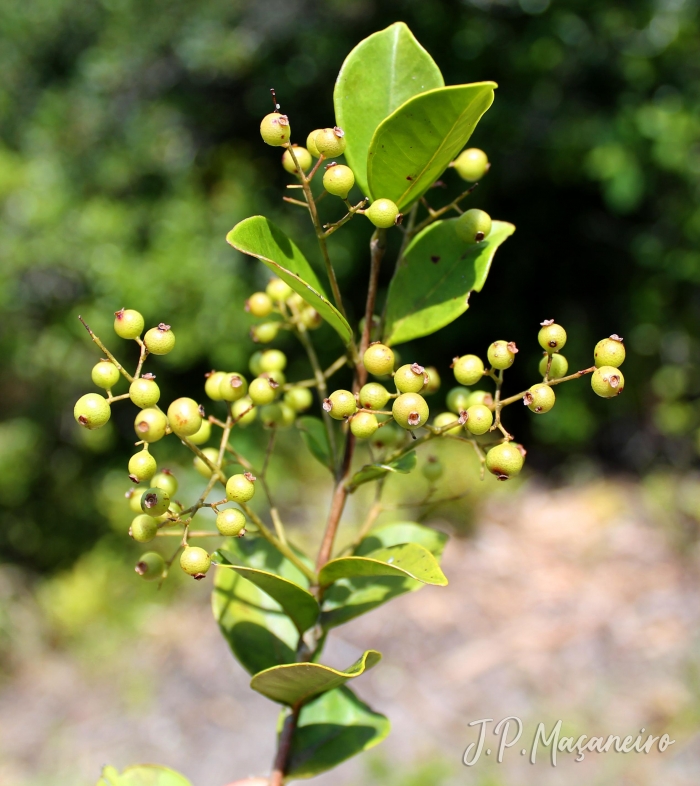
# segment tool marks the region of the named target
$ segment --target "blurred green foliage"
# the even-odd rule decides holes
[[[279,206],[284,177],[275,152],[261,144],[256,130],[274,86],[300,143],[310,129],[332,123],[332,82],[345,55],[363,36],[402,18],[434,56],[449,83],[495,79],[500,85],[494,104],[472,141],[487,150],[494,165],[472,203],[519,227],[502,250],[486,290],[473,298],[469,312],[437,338],[422,339],[400,350],[405,357],[444,357],[443,379],[450,359],[457,351],[483,351],[494,338],[514,339],[522,350],[507,386],[514,391],[531,383],[538,360],[536,334],[540,320],[553,316],[569,330],[568,356],[572,369],[589,365],[594,341],[615,331],[627,339],[626,396],[612,402],[595,401],[586,383],[567,386],[550,416],[536,420],[514,412],[514,430],[531,450],[532,466],[559,471],[584,452],[614,467],[643,471],[658,462],[684,468],[696,457],[695,431],[700,423],[699,296],[700,63],[698,1],[515,0],[458,2],[430,0],[338,0],[312,5],[296,0],[183,0],[72,2],[65,0],[6,0],[0,9],[0,205],[3,237],[0,246],[0,494],[2,555],[44,570],[66,565],[109,529],[110,504],[99,492],[105,474],[122,470],[132,437],[130,406],[116,410],[110,428],[90,435],[75,428],[70,410],[76,397],[90,387],[89,369],[98,356],[76,318],[79,312],[115,351],[125,352],[111,333],[111,313],[123,305],[141,310],[152,324],[166,319],[177,332],[178,350],[155,365],[166,400],[173,390],[199,395],[203,372],[212,367],[243,368],[251,350],[242,300],[266,279],[259,267],[226,248],[224,233],[245,216],[263,212],[284,226],[315,261],[317,257],[296,214]],[[367,270],[367,222],[356,221],[331,246],[343,288],[357,314]],[[430,198],[436,205],[460,189],[454,177],[445,177],[447,187]],[[331,339],[321,342],[323,360],[333,361],[339,351]]]

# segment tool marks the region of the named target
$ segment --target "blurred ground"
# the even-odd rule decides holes
[[[450,541],[445,557],[448,589],[426,588],[354,622],[332,636],[326,662],[346,666],[367,646],[383,651],[385,661],[353,686],[372,706],[391,717],[393,733],[380,748],[314,781],[320,785],[355,783],[521,785],[645,785],[686,786],[700,782],[700,661],[698,583],[700,556],[696,548],[678,543],[640,485],[594,481],[577,488],[545,489],[534,484],[481,501],[474,538]],[[2,628],[12,641],[3,640],[5,674],[0,686],[0,782],[5,786],[93,786],[102,763],[160,762],[182,770],[198,786],[221,786],[237,776],[265,773],[271,759],[276,709],[247,688],[248,678],[230,656],[211,618],[205,582],[153,603],[151,587],[136,589],[138,614],[127,621],[57,635],[45,619],[46,597],[21,587],[22,574],[8,568],[0,576],[0,597],[5,616]],[[555,770],[542,751],[535,767],[518,754],[522,746],[529,749],[539,720],[549,728],[562,718],[567,735],[637,735],[642,726],[657,736],[667,731],[676,742],[665,754],[588,754],[581,764],[564,754]],[[460,764],[465,745],[477,736],[469,721],[518,715],[526,724],[521,744],[506,752],[505,763],[497,766],[486,756],[471,770]],[[129,577],[104,567],[105,581],[129,583]]]

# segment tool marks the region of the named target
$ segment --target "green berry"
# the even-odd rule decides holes
[[[228,500],[241,504],[250,501],[254,495],[255,491],[255,482],[256,478],[251,473],[247,472],[243,474],[235,474],[229,478],[226,484],[226,496]]]
[[[249,369],[252,375],[256,377],[261,375],[264,372],[260,365],[260,361],[262,357],[262,351],[258,350],[252,354],[249,360]]]
[[[342,129],[337,127],[321,129],[317,132],[314,138],[314,143],[318,152],[328,158],[333,158],[342,155],[346,146],[346,142],[344,133]]]
[[[482,435],[489,431],[493,423],[493,413],[489,408],[483,404],[475,404],[467,408],[467,418],[465,426],[470,433],[476,435]]]
[[[142,410],[137,414],[134,424],[135,431],[139,439],[151,443],[162,439],[165,435],[168,422],[166,415],[160,410],[153,408],[147,408]]]
[[[460,357],[455,358],[452,365],[455,378],[460,385],[471,386],[480,380],[484,373],[484,365],[481,359],[475,355],[468,354]]]
[[[550,355],[548,353],[544,355],[539,364],[539,373],[544,377],[547,370],[548,360],[551,356],[551,362],[549,374],[549,379],[554,380],[564,377],[568,371],[568,362],[564,356],[557,353],[554,353]]]
[[[158,529],[158,524],[151,516],[144,514],[140,514],[133,519],[129,531],[129,535],[136,541],[140,543],[146,543],[155,539]]]
[[[433,366],[424,368],[427,376],[427,383],[425,388],[423,391],[423,395],[431,395],[435,393],[440,389],[441,383],[441,379],[438,370]]]
[[[480,243],[490,234],[492,227],[492,222],[489,214],[484,211],[474,208],[466,211],[455,220],[454,228],[457,235],[460,239],[466,243]]]
[[[538,341],[541,347],[548,353],[555,353],[560,351],[564,346],[566,342],[567,336],[566,332],[562,326],[554,323],[554,320],[546,320],[541,323],[542,326],[538,334]]]
[[[251,381],[248,390],[248,395],[253,403],[257,406],[271,404],[275,399],[277,395],[278,384],[267,377],[261,376]]]
[[[440,429],[450,424],[455,423],[456,425],[445,432],[441,435],[447,434],[458,435],[462,434],[462,426],[458,419],[458,415],[452,412],[443,412],[436,416],[433,421],[433,427]]]
[[[372,375],[381,377],[391,374],[394,369],[395,356],[393,351],[387,346],[379,342],[376,342],[369,345],[363,356],[363,362],[366,369]]]
[[[533,412],[537,414],[543,414],[549,412],[553,407],[555,403],[555,393],[551,386],[540,383],[532,386],[525,394],[523,398],[524,404]]]
[[[165,563],[161,555],[156,552],[147,552],[140,557],[135,567],[137,574],[147,581],[152,581],[161,579],[165,570]]]
[[[150,375],[134,379],[129,388],[129,396],[132,402],[141,409],[154,407],[160,399],[160,390],[158,385]]]
[[[622,338],[613,333],[613,335],[598,342],[595,347],[594,354],[594,361],[596,367],[608,366],[618,368],[624,362],[626,353]]]
[[[232,414],[237,426],[244,427],[255,421],[257,415],[257,411],[254,406],[252,399],[247,396],[235,402],[232,406]]]
[[[141,499],[141,511],[149,516],[156,517],[160,516],[168,510],[170,503],[170,498],[168,493],[162,489],[156,487],[152,487],[143,492]]]
[[[240,374],[236,372],[229,372],[222,375],[219,387],[219,393],[222,400],[231,402],[236,401],[242,398],[247,394],[248,388],[248,384],[245,378]]]
[[[315,330],[319,328],[323,321],[321,316],[312,306],[307,306],[300,311],[299,318],[300,322],[309,330]]]
[[[383,410],[391,396],[384,386],[378,383],[367,383],[361,389],[359,395],[360,405],[364,408],[376,410]]]
[[[314,158],[320,158],[320,153],[316,146],[315,137],[322,129],[316,129],[308,134],[306,142],[306,146],[308,150]]]
[[[380,449],[390,448],[395,446],[401,442],[404,438],[404,432],[395,427],[390,421],[380,427],[371,438],[371,442],[372,446]]]
[[[352,417],[350,421],[350,429],[353,435],[358,439],[362,440],[369,439],[377,430],[379,426],[376,415],[368,412],[356,412]]]
[[[206,443],[209,439],[211,435],[211,423],[209,420],[203,419],[199,430],[189,438],[192,443],[196,445],[201,445]]]
[[[461,387],[453,387],[448,393],[446,397],[446,405],[450,412],[458,414],[468,408],[470,392],[467,388]]]
[[[250,337],[255,342],[265,344],[272,342],[277,336],[281,323],[277,321],[274,321],[252,326],[250,330]]]
[[[253,316],[260,318],[263,318],[269,315],[273,309],[273,302],[269,295],[265,292],[255,292],[246,301],[245,306],[245,310]]]
[[[452,165],[463,180],[470,182],[475,182],[481,179],[486,173],[490,167],[486,153],[476,147],[463,150]]]
[[[295,411],[284,404],[277,403],[264,406],[260,408],[259,416],[261,422],[265,428],[288,428],[293,425],[296,415]]]
[[[342,420],[352,415],[356,412],[357,406],[355,398],[351,391],[341,389],[333,392],[329,397],[324,400],[322,405],[324,410],[329,413],[332,418],[338,420]]]
[[[188,437],[198,432],[201,426],[203,411],[198,403],[191,398],[183,397],[172,402],[168,408],[167,415],[171,430],[179,437]]]
[[[178,482],[170,470],[166,469],[154,476],[151,481],[151,487],[155,488],[159,488],[167,492],[171,498],[174,496],[178,489]]]
[[[143,449],[131,457],[128,464],[129,477],[133,482],[138,483],[151,478],[157,472],[157,462],[147,449]]]
[[[109,421],[111,414],[111,409],[109,403],[102,395],[94,393],[90,393],[82,396],[76,403],[74,407],[74,419],[81,425],[90,430],[101,428]]]
[[[245,533],[246,519],[244,514],[240,510],[232,508],[227,508],[218,513],[216,519],[216,526],[220,534],[227,537],[242,537]]]
[[[141,496],[142,492],[140,492],[135,489],[130,489],[125,495],[128,501],[129,507],[131,511],[137,513],[142,514],[141,503]]]
[[[283,371],[286,367],[287,363],[287,357],[282,351],[275,349],[270,349],[263,352],[260,359],[260,367],[263,372]]]
[[[519,445],[508,442],[499,444],[489,450],[486,456],[486,468],[500,480],[506,480],[519,474],[522,469],[524,462],[524,452]]]
[[[140,336],[144,328],[145,323],[143,317],[138,311],[131,309],[122,309],[115,313],[114,329],[118,336],[125,339],[134,339]]]
[[[296,164],[289,149],[284,152],[282,158],[282,166],[289,174],[295,174],[298,172],[297,165],[305,172],[310,168],[313,162],[312,155],[306,148],[295,145],[291,145],[296,159]]]
[[[514,364],[515,356],[518,350],[514,342],[509,342],[502,340],[493,342],[489,347],[487,354],[489,362],[491,363],[492,367],[499,370],[503,370],[509,368]]]
[[[154,519],[159,526],[175,526],[178,522],[179,517],[183,509],[182,505],[175,501],[171,501],[167,511],[160,516]]]
[[[192,576],[196,579],[203,579],[211,565],[211,559],[208,553],[204,549],[194,546],[188,546],[183,551],[180,557],[180,565],[184,572]]]
[[[376,200],[364,211],[364,215],[370,220],[373,225],[379,228],[389,228],[395,225],[401,215],[398,208],[394,202],[388,199],[382,198]]]
[[[158,355],[165,355],[172,351],[175,345],[175,336],[169,325],[160,322],[158,326],[147,331],[143,340],[146,347],[151,354]]]
[[[313,402],[313,397],[310,389],[303,387],[293,387],[286,392],[284,396],[284,403],[295,412],[303,412],[309,409]]]
[[[326,168],[323,178],[323,185],[326,191],[345,200],[355,183],[355,178],[351,169],[347,166],[333,163]]]
[[[466,409],[476,404],[483,404],[487,406],[493,403],[493,398],[491,394],[486,391],[480,390],[469,392],[466,402]]]
[[[440,479],[444,473],[444,467],[437,456],[429,456],[426,462],[422,467],[422,473],[427,480],[433,483]]]
[[[94,384],[102,389],[109,390],[115,386],[119,380],[121,375],[119,369],[110,361],[100,361],[92,368],[91,377]]]
[[[205,478],[207,479],[211,478],[213,471],[207,462],[203,460],[200,456],[196,456],[193,461],[193,465],[196,471]],[[202,449],[202,453],[212,464],[216,464],[218,460],[218,449],[211,447]]]
[[[205,374],[205,383],[204,387],[205,393],[212,401],[221,401],[222,399],[221,393],[219,388],[222,380],[225,376],[225,372],[213,370]]]
[[[616,396],[623,392],[624,386],[624,378],[621,372],[616,367],[610,366],[601,366],[594,371],[591,377],[591,385],[594,392],[599,396],[606,398],[611,398]]]
[[[429,416],[429,409],[427,403],[423,397],[417,393],[412,392],[408,392],[400,395],[395,399],[392,408],[392,413],[395,421],[401,428],[412,430],[427,423]]]
[[[290,124],[287,116],[276,111],[265,116],[261,122],[260,127],[260,131],[263,141],[267,144],[273,146],[280,146],[287,143],[290,137]]]
[[[394,382],[399,393],[417,393],[423,390],[427,383],[427,377],[424,367],[414,362],[414,364],[406,364],[398,368],[394,376]]]
[[[294,293],[291,287],[281,279],[277,277],[272,277],[268,283],[266,289],[266,293],[274,302],[281,302],[285,301],[293,295]]]

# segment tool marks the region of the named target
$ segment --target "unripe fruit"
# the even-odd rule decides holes
[[[500,370],[506,369],[512,366],[515,359],[515,355],[518,351],[514,342],[509,342],[502,340],[493,342],[489,347],[487,354],[489,361],[493,368]]]
[[[453,364],[453,369],[455,378],[461,385],[470,386],[476,383],[482,378],[484,371],[484,365],[481,359],[477,355],[469,354],[454,359]]]
[[[446,406],[451,412],[459,414],[462,411],[467,409],[469,405],[469,401],[470,391],[463,387],[455,387],[449,391],[446,397]]]
[[[144,328],[145,323],[143,317],[138,311],[131,309],[122,309],[115,313],[114,329],[118,336],[125,339],[134,339],[140,336]]]
[[[463,241],[467,243],[480,243],[490,234],[492,227],[492,221],[489,215],[484,211],[474,208],[466,211],[455,220],[455,231],[458,237]]]
[[[258,350],[252,354],[249,360],[249,369],[252,375],[256,377],[261,375],[263,371],[260,365],[260,361],[262,357],[262,351]]]
[[[305,172],[310,168],[313,162],[312,156],[306,148],[295,145],[291,145],[296,159],[296,164],[289,149],[285,151],[282,157],[282,166],[288,173],[293,174],[298,173],[297,164]]]
[[[537,384],[532,386],[523,398],[524,404],[533,412],[537,414],[543,414],[549,412],[554,406],[556,397],[554,391],[549,385],[541,384]]]
[[[324,400],[322,406],[325,411],[329,413],[332,418],[338,420],[343,420],[356,412],[357,408],[355,397],[350,391],[341,389],[331,393],[329,397]]]
[[[245,306],[245,310],[253,316],[261,318],[268,316],[273,311],[273,302],[269,295],[265,292],[255,292],[246,301]]]
[[[469,182],[475,182],[481,179],[486,173],[490,167],[486,153],[480,149],[474,148],[464,149],[453,163],[453,166],[462,179]]]
[[[151,443],[162,439],[165,435],[168,423],[166,415],[160,410],[153,408],[147,408],[140,411],[135,418],[134,427],[138,439]]]
[[[248,389],[248,385],[246,379],[240,374],[236,372],[224,373],[219,384],[219,393],[222,400],[232,402],[244,397],[247,393]]]
[[[287,116],[276,111],[265,116],[261,122],[260,127],[261,137],[266,144],[273,146],[280,146],[288,142],[290,137],[290,124]]]
[[[159,526],[174,526],[178,523],[178,519],[183,510],[182,505],[175,501],[171,501],[171,502],[166,513],[154,519]]]
[[[144,543],[152,541],[156,536],[158,529],[158,525],[154,518],[145,514],[142,514],[135,517],[132,522],[129,531],[129,535],[136,541],[140,543]]]
[[[131,401],[141,409],[154,407],[160,399],[160,390],[158,385],[152,378],[142,377],[133,380],[129,388],[129,396]]]
[[[142,513],[141,504],[141,498],[142,492],[134,489],[128,491],[125,496],[128,500],[129,507],[131,511],[140,514]]]
[[[220,534],[227,537],[232,537],[241,536],[245,534],[246,517],[240,510],[232,508],[227,508],[218,513],[216,519],[216,526]]]
[[[200,456],[196,456],[193,461],[193,465],[196,471],[205,478],[207,479],[211,478],[213,471],[207,463]],[[211,447],[202,449],[202,452],[211,463],[215,465],[218,460],[218,449]]]
[[[169,353],[175,347],[175,336],[169,325],[161,323],[156,327],[150,329],[145,335],[143,340],[146,347],[151,354],[158,355],[164,355]]]
[[[241,504],[246,503],[254,497],[255,489],[254,485],[255,477],[250,473],[239,474],[232,475],[228,480],[226,486],[226,496],[228,500]]]
[[[478,435],[482,435],[489,431],[493,423],[493,414],[489,408],[483,404],[475,404],[467,408],[467,419],[465,427],[471,434]]]
[[[284,401],[286,405],[296,412],[302,412],[309,409],[313,402],[313,397],[310,389],[302,387],[294,387],[287,391],[284,396]]]
[[[355,183],[355,178],[351,169],[344,165],[335,164],[326,168],[323,178],[323,185],[326,191],[345,200]]]
[[[444,467],[440,461],[436,456],[429,456],[426,462],[422,467],[422,473],[427,480],[433,483],[441,478],[444,473]]]
[[[151,488],[159,488],[167,492],[171,498],[174,496],[178,489],[178,482],[174,475],[168,470],[163,470],[162,472],[154,476],[151,481]]]
[[[152,487],[143,492],[141,499],[141,508],[144,513],[154,517],[160,516],[168,510],[170,503],[170,498],[168,493],[162,489],[156,487]]]
[[[157,463],[154,457],[148,451],[144,449],[133,455],[128,462],[128,470],[130,479],[134,482],[139,483],[152,477],[157,472]]]
[[[397,397],[394,401],[392,408],[392,412],[394,419],[399,426],[405,429],[412,430],[427,423],[429,416],[429,409],[426,401],[421,395],[411,392],[407,392]]]
[[[263,352],[260,359],[260,366],[263,372],[282,371],[287,367],[287,357],[282,351],[275,349],[270,349]]]
[[[284,404],[275,403],[275,404],[266,405],[260,408],[259,416],[262,424],[265,428],[290,428],[294,423],[296,414],[293,409]]]
[[[267,322],[251,327],[250,332],[251,339],[255,342],[265,344],[272,342],[277,336],[281,323],[279,322]]]
[[[211,422],[205,419],[203,419],[199,430],[194,434],[190,436],[190,441],[196,445],[201,445],[206,443],[209,439],[211,435]]]
[[[363,362],[368,373],[378,377],[389,375],[393,371],[395,359],[393,351],[387,346],[381,343],[373,343],[366,350],[363,357]]]
[[[314,137],[314,143],[318,152],[328,158],[333,158],[342,155],[346,146],[346,142],[343,130],[337,127],[321,129]]]
[[[391,423],[383,425],[371,438],[371,442],[372,446],[381,449],[394,447],[402,441],[405,436],[404,432]]]
[[[591,377],[591,385],[594,392],[598,395],[605,398],[611,398],[616,396],[623,392],[624,386],[624,378],[621,372],[616,367],[610,366],[602,366],[594,371]]]
[[[272,403],[275,399],[277,395],[277,390],[278,384],[266,377],[258,377],[251,381],[248,390],[248,395],[251,400],[256,406],[260,406]]]
[[[180,565],[183,571],[197,579],[204,578],[211,565],[211,558],[203,548],[189,546],[185,548],[180,557]]]
[[[399,393],[416,393],[422,391],[426,385],[427,379],[424,368],[415,362],[414,364],[406,364],[397,369],[394,376],[394,382]]]
[[[427,374],[428,380],[425,389],[422,391],[424,395],[431,395],[435,393],[440,389],[441,383],[441,379],[438,370],[434,367],[425,367],[425,373]]]
[[[379,426],[376,415],[368,412],[358,412],[350,419],[350,429],[352,433],[356,438],[361,440],[368,439],[376,432]]]
[[[512,443],[502,443],[492,448],[486,455],[486,468],[500,480],[506,480],[519,474],[524,464],[524,456],[519,446]]]
[[[111,409],[109,403],[102,395],[94,393],[90,393],[82,396],[76,403],[74,407],[74,419],[81,425],[90,430],[101,428],[109,421],[111,414]]]
[[[541,347],[548,353],[555,353],[560,351],[564,346],[566,342],[567,336],[566,332],[562,326],[554,323],[554,320],[546,320],[541,323],[542,326],[538,334],[538,341]]]
[[[190,398],[182,397],[172,402],[168,408],[167,415],[171,430],[179,437],[188,437],[198,432],[202,423],[202,412],[197,402]]]
[[[135,567],[136,573],[145,580],[150,581],[159,580],[163,575],[165,568],[165,563],[161,555],[156,552],[147,552],[140,557]]]
[[[313,157],[318,158],[320,157],[320,153],[317,148],[315,141],[315,137],[322,129],[316,129],[308,134],[306,142],[306,147]]]
[[[271,371],[264,371],[260,376],[268,379],[279,386],[286,384],[286,376],[283,371],[279,370],[273,370]]]
[[[246,396],[233,404],[231,411],[237,426],[244,427],[255,421],[257,416],[257,412],[250,397]]]
[[[618,368],[624,362],[626,353],[622,338],[614,334],[608,338],[602,340],[597,343],[594,350],[594,360],[596,367],[608,366]]]
[[[466,405],[467,403],[467,408],[477,404],[483,404],[487,406],[493,403],[493,397],[489,392],[481,390],[477,390],[471,392],[467,398]]]
[[[216,401],[222,400],[221,393],[219,388],[221,381],[225,375],[225,372],[213,370],[205,374],[205,382],[204,387],[205,393],[211,400]]]
[[[376,200],[364,211],[364,215],[370,220],[373,225],[379,228],[389,228],[395,225],[399,216],[401,215],[398,208],[394,202],[388,199],[381,198]]]
[[[376,410],[382,410],[390,399],[390,395],[384,386],[378,383],[367,383],[361,389],[359,395],[360,405],[364,408]]]
[[[568,362],[564,356],[557,353],[550,354],[552,355],[545,354],[539,364],[539,373],[544,377],[547,371],[548,359],[551,356],[551,362],[549,374],[549,379],[554,380],[564,377],[568,371]]]
[[[462,433],[462,426],[458,421],[458,415],[452,412],[443,412],[436,416],[433,421],[433,426],[439,429],[453,423],[457,425],[442,433],[442,435],[446,434],[459,435]]]
[[[281,279],[277,277],[272,277],[268,283],[266,289],[266,293],[273,301],[278,302],[285,301],[294,293],[291,287]]]
[[[322,325],[323,320],[320,314],[312,306],[306,306],[300,311],[299,318],[300,322],[309,330],[316,330]]]
[[[110,361],[100,361],[92,368],[91,376],[93,383],[97,386],[106,390],[109,390],[117,384],[121,375],[118,368]]]

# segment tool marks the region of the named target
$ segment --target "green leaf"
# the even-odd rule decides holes
[[[377,479],[388,473],[392,473],[409,474],[415,467],[417,462],[415,451],[411,451],[398,459],[391,462],[366,465],[353,475],[347,485],[348,491],[352,492],[358,487],[363,484]]]
[[[286,774],[291,778],[309,778],[331,769],[348,759],[379,744],[390,732],[390,722],[386,717],[372,710],[346,686],[325,693],[309,702],[302,708],[292,741]]]
[[[310,416],[305,416],[298,419],[297,424],[303,439],[307,447],[315,458],[332,473],[334,472],[331,451],[325,426],[322,421],[318,418]]]
[[[254,216],[240,222],[227,234],[226,239],[229,244],[243,253],[256,257],[283,280],[321,315],[338,333],[346,346],[352,339],[352,331],[346,320],[327,298],[315,273],[300,250],[282,230],[263,216]]]
[[[422,546],[432,553],[438,560],[441,556],[448,538],[447,534],[423,525],[412,522],[395,522],[374,528],[360,543],[354,551],[354,556],[364,556],[376,550],[402,544],[415,543]]]
[[[190,781],[180,774],[169,768],[157,765],[136,765],[128,767],[120,774],[114,767],[108,766],[103,768],[102,775],[96,786],[192,786]]]
[[[421,196],[440,176],[468,141],[476,125],[493,101],[493,91],[496,86],[493,82],[478,83],[438,88],[415,96],[404,103],[381,123],[373,135],[368,154],[368,180],[372,198],[389,198],[403,210]]]
[[[303,703],[320,694],[342,686],[349,680],[358,677],[381,660],[381,653],[369,649],[351,666],[343,672],[317,663],[297,663],[273,667],[254,675],[251,681],[252,688],[274,701],[291,706]]]
[[[415,95],[444,85],[443,77],[437,65],[403,22],[397,22],[363,40],[352,50],[343,63],[337,79],[334,94],[336,121],[344,131],[347,144],[345,158],[355,174],[356,182],[364,195],[370,194],[367,179],[367,157],[373,133],[379,124],[403,103]]]
[[[516,230],[512,224],[494,220],[490,235],[481,243],[468,245],[458,238],[454,228],[457,219],[448,219],[431,224],[414,238],[407,248],[389,288],[387,303],[387,315],[384,342],[394,345],[433,333],[452,322],[468,309],[470,292],[481,290],[488,275],[496,250]]]

